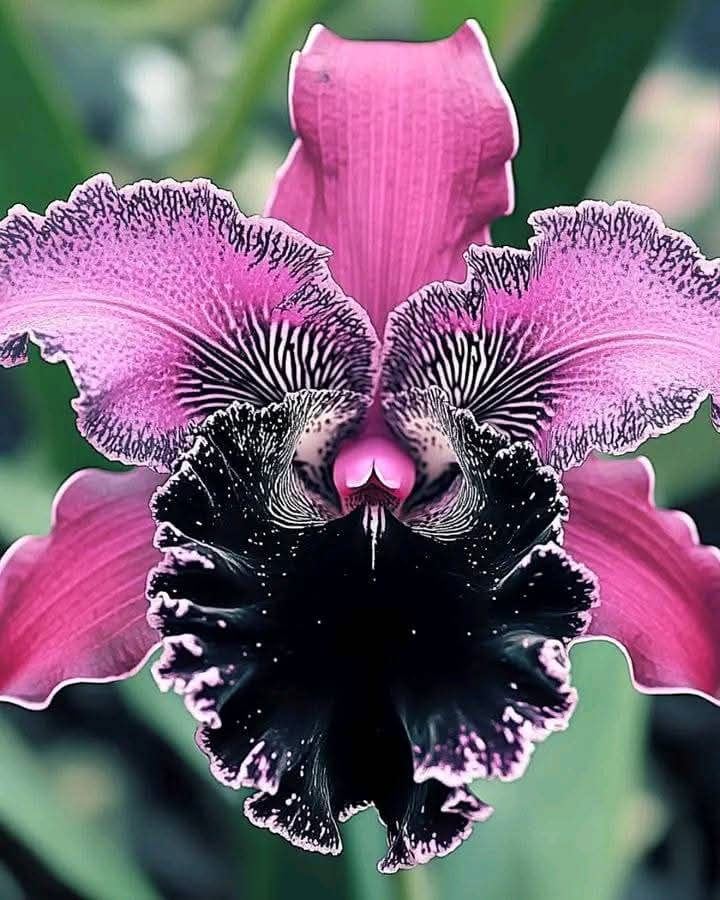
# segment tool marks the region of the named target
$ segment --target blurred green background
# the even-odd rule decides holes
[[[531,209],[592,197],[629,199],[656,207],[673,227],[690,231],[709,257],[720,252],[720,60],[720,4],[697,0],[399,0],[254,0],[0,0],[0,208],[21,202],[38,211],[96,170],[111,171],[119,183],[147,177],[206,175],[234,191],[244,212],[260,212],[276,169],[291,144],[285,97],[289,54],[318,20],[348,37],[414,40],[444,37],[470,15],[480,20],[519,114],[522,144],[516,163],[517,209],[494,229],[495,242],[524,245]],[[344,828],[346,852],[338,859],[314,858],[245,823],[239,795],[214,784],[192,739],[193,723],[176,698],[159,694],[146,671],[124,685],[68,687],[44,714],[7,707],[0,711],[0,900],[23,898],[323,900],[447,900],[587,900],[720,897],[720,714],[698,698],[646,698],[632,691],[623,659],[614,647],[595,644],[575,648],[573,660],[581,701],[570,729],[539,748],[525,778],[518,783],[478,785],[479,795],[496,805],[496,815],[459,851],[420,870],[387,879],[375,874],[383,837],[372,812],[362,813]],[[83,465],[108,465],[77,437],[69,404],[73,390],[64,367],[35,363],[0,375],[0,546],[22,534],[46,532],[52,495],[65,476]],[[695,513],[707,540],[720,541],[720,445],[703,410],[691,425],[644,448],[656,463],[660,498]]]

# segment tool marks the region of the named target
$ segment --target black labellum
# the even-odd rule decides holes
[[[240,404],[211,416],[154,501],[159,543],[167,556],[150,578],[151,622],[165,635],[165,651],[155,670],[160,686],[177,690],[201,724],[198,739],[217,778],[231,786],[256,788],[244,807],[250,820],[307,849],[334,854],[342,849],[338,824],[372,803],[388,830],[388,851],[379,868],[387,873],[451,852],[491,810],[466,787],[474,777],[515,778],[523,772],[534,742],[566,725],[574,704],[565,645],[583,630],[594,593],[592,578],[557,546],[565,503],[553,471],[541,466],[530,444],[516,444],[447,404],[437,393],[419,391],[406,396],[444,434],[462,473],[446,498],[403,523],[380,508],[358,509],[344,517],[306,490],[293,463],[295,448],[314,423],[352,420],[362,399],[345,392],[301,391],[263,410]]]

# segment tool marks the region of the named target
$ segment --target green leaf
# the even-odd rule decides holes
[[[633,88],[657,48],[680,5],[678,0],[657,0],[650,9],[644,0],[604,4],[600,12],[597,0],[554,0],[528,46],[503,77],[517,111],[522,142],[514,167],[517,203],[514,215],[493,225],[494,243],[525,247],[529,233],[526,219],[533,210],[580,201],[612,138],[616,126]]]
[[[328,0],[256,0],[243,30],[244,39],[238,51],[237,63],[211,116],[208,124],[187,155],[173,168],[179,177],[205,176],[221,183],[231,175],[238,164],[241,150],[247,139],[247,130],[253,114],[265,94],[267,84],[279,66],[286,66],[290,54],[304,38],[309,28],[328,4]]]
[[[12,12],[12,4],[0,4],[0,105],[8,119],[0,147],[0,205],[4,206],[21,201],[32,209],[43,209],[52,199],[67,195],[74,185],[88,174],[90,167],[90,154],[66,99],[57,88],[52,73],[43,67],[44,54],[32,44],[29,36]]]
[[[31,849],[60,880],[88,900],[115,900],[119,897],[131,897],[135,900],[159,900],[159,895],[128,854],[127,849],[99,830],[94,823],[83,819],[59,794],[48,773],[45,759],[2,717],[0,721],[0,745],[2,749],[2,765],[0,769],[0,822]]]
[[[381,876],[376,869],[376,864],[386,853],[385,828],[379,823],[376,811],[372,808],[357,814],[346,824],[342,828],[342,835],[345,851],[348,856],[352,880],[359,900],[400,900],[402,893],[395,877]]]
[[[423,0],[420,4],[421,13],[420,24],[420,36],[427,40],[436,40],[451,34],[466,20],[471,18],[477,20],[495,53],[499,44],[504,40],[517,19],[527,12],[528,0],[505,0],[501,3],[493,0]]]
[[[186,764],[200,776],[207,779],[209,789],[221,787],[210,775],[207,758],[197,747],[194,740],[196,722],[184,707],[180,697],[174,694],[163,694],[152,680],[149,661],[143,670],[133,677],[117,685],[121,698],[131,712],[140,719],[171,747]]]
[[[155,36],[180,35],[194,28],[201,27],[209,20],[223,13],[230,4],[230,0],[133,0],[63,0],[62,5],[53,0],[40,0],[34,5],[33,14],[55,29],[71,27],[106,34],[120,34],[124,37],[147,39]]]
[[[57,486],[52,474],[44,463],[42,456],[35,448],[12,458],[0,456],[0,540],[9,543],[27,534],[43,535],[49,532],[53,497]]]

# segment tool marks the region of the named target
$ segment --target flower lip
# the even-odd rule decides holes
[[[240,403],[211,415],[152,502],[157,546],[166,554],[147,582],[153,624],[164,637],[164,651],[153,672],[161,687],[178,691],[201,726],[197,742],[209,757],[213,774],[227,786],[255,788],[244,809],[249,820],[308,850],[336,855],[342,847],[339,823],[371,802],[387,829],[388,851],[379,868],[388,873],[450,853],[491,810],[466,789],[472,777],[514,779],[523,773],[534,743],[567,725],[576,698],[568,682],[567,643],[585,630],[596,591],[593,579],[556,545],[566,505],[554,471],[542,465],[530,444],[517,444],[451,406],[434,391],[409,394],[417,421],[432,421],[455,451],[465,478],[451,506],[439,505],[421,518],[401,522],[390,508],[368,501],[344,515],[315,501],[293,463],[296,443],[317,420],[336,419],[349,400],[343,393],[303,391],[261,411]],[[374,431],[344,446],[387,449],[391,438]],[[378,490],[373,456],[357,469]]]
[[[333,466],[333,480],[344,510],[349,510],[364,502],[380,502],[393,508],[402,504],[410,494],[415,482],[415,465],[409,454],[390,437],[364,435],[345,443],[341,448]]]

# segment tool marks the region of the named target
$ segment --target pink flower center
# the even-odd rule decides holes
[[[415,464],[409,455],[389,436],[364,434],[346,443],[341,449],[335,461],[333,472],[334,483],[340,497],[344,511],[348,511],[360,505],[379,505],[393,509],[401,505],[409,495],[415,482]]]

